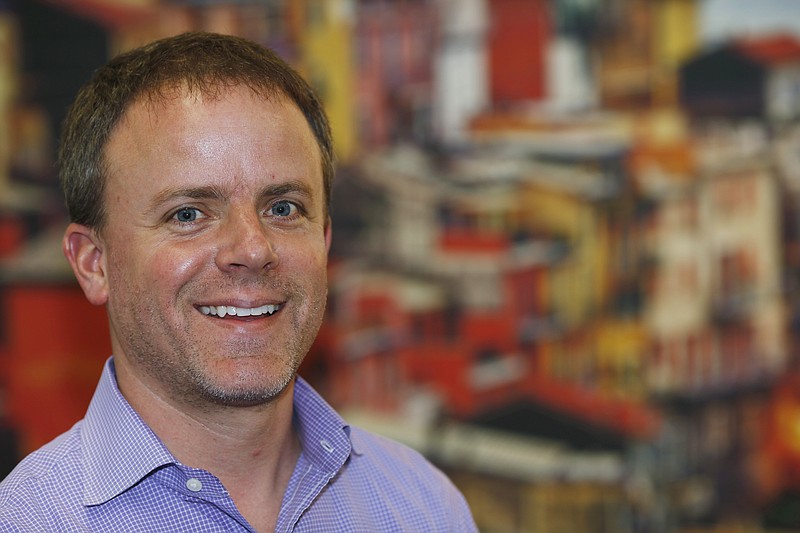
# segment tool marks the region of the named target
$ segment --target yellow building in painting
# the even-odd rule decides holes
[[[662,63],[672,67],[676,67],[696,51],[698,45],[697,12],[697,0],[669,0],[653,3],[655,11],[654,15],[655,31],[653,36],[657,39],[655,45],[657,59]]]
[[[16,89],[15,53],[17,49],[15,41],[15,30],[13,22],[10,18],[0,14],[0,191],[7,184],[10,161],[11,137],[11,108]]]
[[[353,0],[296,0],[290,4],[293,21],[295,25],[300,57],[298,67],[319,93],[328,114],[332,129],[336,154],[340,162],[346,163],[354,157],[357,145],[354,78],[355,74],[352,39],[356,13]]]
[[[527,229],[562,240],[569,249],[568,258],[553,270],[550,298],[550,305],[568,328],[584,323],[594,315],[607,295],[608,239],[607,227],[601,211],[585,196],[579,192],[568,188],[569,177],[575,177],[581,174],[580,169],[571,169],[572,176],[563,175],[560,181],[554,174],[552,183],[532,182],[526,184],[519,195],[524,206],[524,225]]]
[[[698,12],[697,0],[668,0],[654,3],[654,48],[656,60],[656,71],[654,77],[654,100],[659,103],[671,105],[676,103],[678,94],[677,72],[680,65],[697,51],[699,41],[697,23]]]

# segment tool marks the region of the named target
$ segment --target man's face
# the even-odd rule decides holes
[[[162,103],[134,103],[114,131],[107,146],[106,224],[99,237],[106,282],[107,302],[114,354],[138,380],[174,398],[199,404],[254,405],[274,397],[286,387],[316,336],[322,320],[327,292],[326,261],[330,238],[324,203],[319,147],[300,110],[286,98],[266,100],[238,87],[216,101],[186,94]]]

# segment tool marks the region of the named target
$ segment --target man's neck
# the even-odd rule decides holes
[[[117,364],[117,377],[119,388],[125,398],[177,459],[184,465],[205,470],[218,477],[230,494],[240,512],[258,531],[271,531],[275,527],[283,496],[301,451],[301,446],[292,422],[294,381],[268,404],[249,407],[206,406],[202,408],[175,401],[129,372],[125,365]]]

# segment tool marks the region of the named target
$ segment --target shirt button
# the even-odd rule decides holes
[[[201,481],[195,478],[191,478],[186,481],[186,485],[187,489],[193,492],[198,492],[202,490],[202,485]]]
[[[326,440],[324,440],[324,439],[320,441],[320,445],[329,453],[333,452],[334,450],[333,446]]]

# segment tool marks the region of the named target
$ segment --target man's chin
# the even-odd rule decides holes
[[[295,372],[284,371],[282,377],[272,375],[268,378],[249,375],[238,379],[234,376],[230,376],[224,383],[219,380],[212,383],[207,379],[203,379],[196,383],[198,400],[207,404],[223,407],[252,407],[270,403],[283,396],[295,378]]]
[[[228,407],[243,408],[254,407],[271,403],[282,396],[288,387],[288,383],[279,388],[238,390],[232,391],[225,390],[207,391],[205,398],[207,402],[223,407]]]

